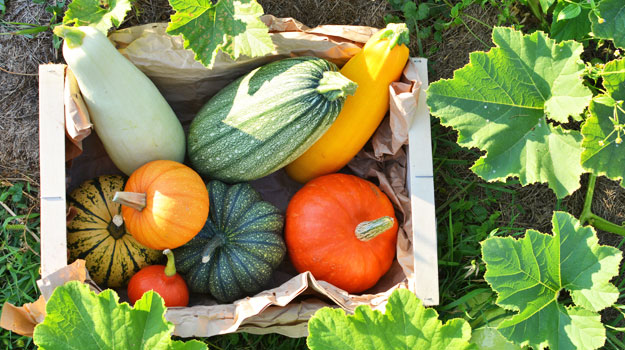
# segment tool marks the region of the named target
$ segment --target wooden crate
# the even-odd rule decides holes
[[[42,279],[67,265],[66,226],[66,181],[64,108],[63,97],[65,65],[49,64],[39,66],[40,120],[41,211],[41,273]],[[439,301],[438,278],[436,225],[434,199],[433,170],[429,112],[427,108],[425,91],[428,86],[427,74],[421,74],[422,84],[417,112],[413,120],[409,133],[407,189],[410,195],[412,209],[413,237],[414,256],[415,276],[413,289],[425,305],[437,305]],[[427,60],[419,58],[410,58],[417,64],[419,72],[427,72]]]

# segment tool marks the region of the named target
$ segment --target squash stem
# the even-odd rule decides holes
[[[117,203],[125,206],[130,207],[138,211],[142,211],[146,207],[147,203],[147,196],[145,193],[127,192],[116,192],[114,196],[113,201]]]
[[[625,236],[625,227],[611,222],[593,213],[591,209],[594,194],[594,190],[596,183],[597,175],[593,174],[590,174],[584,205],[582,212],[579,219],[582,225],[587,223],[597,229],[616,234],[621,236]]]
[[[221,246],[223,245],[224,241],[220,236],[216,235],[211,240],[202,253],[202,263],[208,263],[213,255],[215,250]]]
[[[123,218],[121,215],[117,214],[115,214],[112,219],[113,224],[118,227],[121,227],[123,224],[124,223]]]
[[[164,271],[165,275],[169,277],[173,277],[176,274],[175,261],[173,253],[170,249],[164,249],[163,254],[167,256],[167,263]]]
[[[385,216],[374,220],[362,222],[358,224],[355,230],[355,234],[357,238],[361,241],[368,241],[374,238],[380,234],[388,230],[393,227],[395,222],[394,218],[389,216]]]
[[[388,46],[388,50],[392,50],[397,44],[402,45],[408,46],[410,40],[409,35],[409,31],[405,23],[389,23],[386,28],[382,29],[376,33],[372,39],[367,42],[374,42],[378,40],[387,39],[390,41]]]
[[[116,240],[120,239],[126,234],[124,224],[123,217],[119,214],[115,214],[112,219],[109,223],[107,229],[110,235]]]
[[[65,39],[66,43],[69,48],[73,48],[80,47],[82,43],[85,36],[85,33],[79,29],[69,26],[62,25],[56,26],[53,30],[54,34]]]
[[[358,85],[341,74],[341,73],[333,71],[325,71],[319,82],[319,86],[315,89],[329,101],[334,101],[340,98],[344,98],[355,93]]]

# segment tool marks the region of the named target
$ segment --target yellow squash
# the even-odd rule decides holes
[[[348,61],[340,71],[344,76],[358,84],[358,88],[353,96],[348,96],[342,110],[334,123],[326,133],[302,155],[286,167],[287,174],[296,181],[304,183],[316,177],[338,171],[350,161],[362,148],[378,127],[388,110],[389,104],[389,86],[391,82],[398,80],[409,57],[409,50],[406,45],[410,41],[407,27],[403,24],[390,24],[370,38],[362,50]]]
[[[123,190],[126,181],[124,177],[116,175],[105,175],[86,181],[72,191],[68,198],[68,205],[75,210],[76,215],[67,225],[67,243],[71,262],[77,259],[84,259],[91,278],[101,287],[118,287],[125,286],[130,278],[143,267],[155,264],[161,259],[162,255],[160,251],[147,248],[139,243],[127,232],[121,213],[121,205],[112,201],[115,193]]]

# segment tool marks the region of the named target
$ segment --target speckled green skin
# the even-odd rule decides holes
[[[320,58],[308,57],[300,57],[280,60],[258,68],[228,85],[204,105],[191,124],[187,145],[190,159],[194,169],[205,176],[231,183],[253,180],[270,174],[296,159],[318,140],[335,120],[343,106],[346,95],[330,101],[337,92],[321,93],[316,90],[325,71],[338,71],[334,64]]]
[[[269,203],[262,200],[260,196],[250,185],[245,183],[229,186],[214,179],[207,185],[210,201],[209,218],[203,229],[189,242],[183,246],[174,250],[176,268],[183,276],[190,290],[197,293],[211,293],[219,302],[228,302],[261,291],[285,256],[286,247],[282,237],[284,218],[278,209]],[[203,255],[211,242],[217,242],[218,247],[213,251],[208,262],[202,262]]]

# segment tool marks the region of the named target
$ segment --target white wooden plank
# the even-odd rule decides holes
[[[413,120],[409,133],[408,165],[408,189],[410,194],[413,229],[413,241],[415,266],[415,287],[416,295],[423,301],[424,305],[439,305],[437,242],[435,208],[434,195],[433,168],[430,117],[426,102],[426,91],[428,87],[427,60],[422,58],[412,58],[413,62],[417,65],[420,79],[422,83],[416,115]]]
[[[417,113],[413,120],[409,133],[410,155],[409,160],[410,164],[409,169],[409,173],[414,176],[418,176],[433,177],[433,171],[432,149],[431,134],[431,127],[429,111],[426,102],[426,91],[428,86],[427,65],[427,59],[421,58],[410,58],[417,66],[420,79],[422,83],[419,95],[419,102],[417,106]]]
[[[64,85],[65,65],[56,64],[39,65],[39,121],[40,167],[41,229],[41,274],[42,278],[67,265],[66,224],[65,167],[65,137],[63,91]]]

